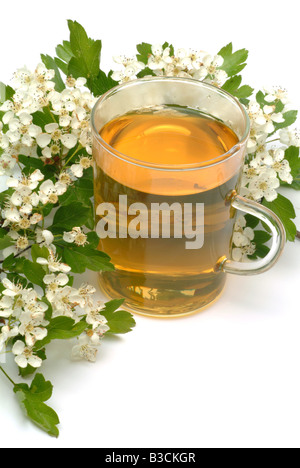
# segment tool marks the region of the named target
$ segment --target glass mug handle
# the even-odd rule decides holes
[[[232,207],[258,218],[270,228],[272,235],[272,244],[269,253],[264,258],[251,262],[247,263],[238,262],[222,257],[217,264],[217,270],[238,275],[252,275],[262,273],[270,269],[278,260],[282,252],[286,242],[286,235],[284,227],[277,215],[267,208],[256,202],[247,199],[239,195],[234,190],[226,197],[226,201],[231,204]]]

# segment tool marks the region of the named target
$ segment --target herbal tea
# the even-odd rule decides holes
[[[112,297],[124,297],[131,309],[157,315],[174,315],[186,313],[212,301],[223,290],[225,275],[216,272],[215,267],[219,258],[229,253],[229,239],[231,235],[233,220],[229,213],[230,208],[224,201],[229,191],[237,187],[239,168],[230,173],[222,172],[217,164],[210,174],[197,170],[183,171],[172,171],[172,166],[196,165],[218,163],[238,141],[236,134],[222,122],[191,109],[166,106],[142,110],[121,116],[107,123],[99,132],[102,139],[120,154],[113,162],[102,160],[96,155],[95,203],[98,213],[97,220],[98,226],[107,224],[106,232],[102,232],[99,248],[109,255],[116,268],[115,272],[104,272],[101,276],[102,288]],[[178,234],[182,226],[188,231],[191,246],[187,247],[187,238]],[[122,155],[137,164],[128,164],[129,170],[125,171]],[[192,234],[197,232],[202,242],[193,246]],[[163,235],[164,221],[169,221],[168,236]],[[203,216],[196,217],[197,209],[203,206]],[[143,169],[142,164],[151,166],[151,178],[148,174],[149,169]],[[191,207],[189,220],[185,218],[187,207]],[[133,224],[136,228],[135,235],[129,235]],[[153,216],[153,206],[159,209],[157,216]],[[158,165],[169,167],[166,171],[158,169]],[[126,200],[126,206],[119,200]]]

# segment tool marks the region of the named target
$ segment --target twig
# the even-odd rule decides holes
[[[0,365],[0,369],[7,378],[15,387],[16,384],[15,383],[8,375]]]
[[[296,239],[297,237],[300,241],[300,231],[297,231],[296,235]]]

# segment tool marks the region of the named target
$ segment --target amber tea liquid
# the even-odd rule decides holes
[[[105,292],[112,298],[125,298],[125,304],[133,311],[155,315],[182,315],[210,303],[220,294],[225,282],[225,274],[216,271],[216,263],[223,256],[229,254],[229,242],[233,225],[233,215],[225,201],[227,194],[238,186],[239,167],[232,168],[226,173],[219,163],[227,152],[239,142],[236,134],[222,122],[191,109],[165,106],[160,108],[145,109],[118,117],[106,124],[99,133],[103,140],[115,150],[138,164],[127,164],[129,169],[125,170],[124,162],[117,156],[112,162],[96,157],[95,207],[103,203],[112,203],[118,216],[120,195],[127,195],[128,205],[139,202],[144,204],[150,211],[153,203],[183,204],[204,204],[204,243],[201,249],[191,250],[186,249],[186,238],[175,238],[174,216],[169,218],[171,223],[170,238],[119,238],[100,239],[99,249],[109,254],[116,268],[114,272],[101,273],[101,285]],[[210,172],[197,170],[183,171],[172,171],[172,166],[199,165],[215,163]],[[125,219],[117,216],[117,233]],[[157,170],[158,165],[170,168],[170,170]],[[153,165],[151,169],[142,168],[144,162],[146,166]],[[128,216],[127,224],[134,216]]]

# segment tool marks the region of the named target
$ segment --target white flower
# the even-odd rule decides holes
[[[109,326],[107,326],[107,320],[104,316],[100,314],[100,310],[98,308],[96,309],[88,309],[90,308],[86,309],[86,322],[91,325],[92,325],[94,330],[97,329],[102,329],[102,334],[109,330]]]
[[[13,188],[19,191],[23,190],[24,189],[28,189],[32,190],[36,189],[39,184],[44,178],[44,176],[39,169],[37,169],[28,177],[23,176],[20,180],[13,177],[9,178],[6,183],[8,187]]]
[[[264,163],[276,171],[280,179],[285,182],[291,184],[293,180],[291,173],[291,169],[288,160],[284,159],[285,155],[285,151],[281,148],[276,148],[278,149],[268,151],[267,155],[264,159]]]
[[[47,230],[42,230],[41,228],[37,228],[36,233],[36,242],[42,247],[44,246],[48,248],[48,247],[52,250],[56,249],[55,248],[52,244],[54,240],[54,237],[51,231]]]
[[[70,293],[70,299],[71,297],[73,303],[76,304],[80,305],[81,309],[87,306],[91,306],[92,304],[90,297],[90,296],[96,292],[96,289],[92,286],[87,284],[83,284],[79,289],[75,289],[73,288]]]
[[[275,189],[279,188],[280,184],[279,179],[278,179],[275,171],[271,169],[266,169],[260,173],[257,177],[252,179],[249,184],[249,190],[253,199],[257,201],[262,199],[264,197],[269,202],[274,201],[277,197],[277,193]]]
[[[33,347],[37,341],[43,340],[47,336],[48,332],[46,328],[41,328],[41,325],[46,326],[49,322],[32,319],[31,312],[25,312],[19,318],[20,322],[19,331],[20,334],[25,337],[25,341],[28,347]]]
[[[163,50],[163,49],[162,45],[158,44],[156,44],[151,47],[152,55],[151,54],[148,60],[148,67],[152,70],[158,70],[163,69],[167,66],[165,65],[172,63],[172,57],[170,57],[170,48],[168,47]]]
[[[69,282],[69,278],[66,274],[60,273],[57,275],[53,274],[49,274],[44,276],[43,281],[47,286],[47,291],[46,295],[47,299],[51,302],[53,301],[55,297],[55,293],[58,291],[60,286],[64,286]]]
[[[1,292],[4,296],[8,296],[13,297],[17,296],[21,293],[23,289],[21,285],[12,283],[8,278],[4,278],[3,280],[2,278],[2,283],[5,288],[5,290]]]
[[[19,208],[20,213],[23,214],[27,215],[32,213],[33,207],[37,207],[39,203],[39,196],[34,192],[32,192],[30,188],[26,186],[21,185],[20,188],[17,188],[11,197],[11,203]]]
[[[4,295],[5,296],[1,298],[0,303],[0,316],[4,318],[7,318],[11,316],[13,312],[14,300],[12,296],[8,296]]]
[[[45,313],[48,309],[48,305],[45,303],[39,300],[40,299],[35,290],[31,289],[27,290],[22,291],[22,306],[25,312],[29,314],[32,320],[37,320],[41,322],[44,320],[45,314]]]
[[[71,88],[80,88],[85,86],[87,82],[87,79],[82,77],[76,79],[70,76],[66,78],[66,85]]]
[[[0,332],[0,352],[1,352],[5,351],[5,347],[7,342],[10,338],[16,337],[19,333],[18,327],[11,328],[8,326],[3,326]]]
[[[124,69],[120,71],[116,71],[112,73],[112,79],[119,82],[124,82],[136,79],[136,75],[143,69],[146,67],[145,66],[142,62],[137,61],[135,58],[128,58],[124,56],[116,56],[118,57],[113,57],[113,60],[117,63],[123,65]]]
[[[71,271],[71,267],[66,264],[60,262],[53,252],[51,250],[49,255],[48,259],[47,259],[40,257],[36,259],[37,263],[47,266],[50,272],[58,272],[67,273]]]
[[[67,189],[66,185],[60,182],[56,182],[55,185],[52,180],[47,180],[41,184],[39,192],[39,197],[42,203],[45,204],[49,203],[56,204],[58,201],[58,196],[59,196],[65,193]]]
[[[27,236],[25,235],[21,235],[16,231],[11,230],[8,234],[15,242],[15,245],[8,247],[7,248],[3,250],[3,254],[4,258],[6,258],[13,253],[16,254],[21,251],[25,249],[29,246],[29,242]]]
[[[51,304],[53,308],[53,313],[52,317],[55,318],[59,316],[64,316],[69,317],[75,320],[78,320],[78,318],[74,312],[74,309],[76,306],[71,299],[70,296],[72,292],[72,288],[68,286],[64,286],[66,287],[59,288],[55,291],[47,291],[47,297]]]
[[[89,338],[85,333],[84,335],[80,336],[79,340],[77,345],[73,347],[72,353],[72,357],[75,359],[84,359],[90,362],[96,362],[96,358],[98,350],[96,346],[92,344]]]
[[[300,147],[300,133],[298,130],[286,128],[279,131],[280,141],[283,144],[287,146],[293,146]]]
[[[15,361],[20,368],[25,368],[29,365],[33,367],[33,368],[37,368],[41,367],[42,363],[42,358],[41,360],[38,356],[34,355],[33,350],[30,348],[25,346],[25,344],[21,341],[17,341],[14,345],[12,349],[12,353],[16,356]]]
[[[3,208],[2,216],[5,220],[4,224],[3,222],[3,227],[5,227],[9,225],[11,223],[18,223],[21,219],[20,213],[19,212],[17,208],[10,202],[8,202],[5,206],[4,210]]]
[[[92,166],[93,162],[92,158],[91,158],[84,156],[80,158],[79,163],[75,164],[73,164],[70,168],[71,172],[78,178],[82,177],[83,176],[83,172],[86,168],[87,169]]]
[[[3,153],[0,157],[0,176],[7,175],[11,175],[14,169],[17,162],[16,159],[9,154],[7,153]],[[0,141],[1,139],[1,134],[0,136]]]
[[[289,103],[289,100],[287,90],[280,87],[264,87],[264,91],[266,92],[266,96],[264,98],[265,102],[272,103],[276,101],[280,101],[285,105]]]
[[[253,255],[255,253],[256,247],[254,243],[252,243],[243,247],[239,247],[235,248],[232,249],[232,256],[233,260],[239,262],[248,260],[248,256],[251,255]]]
[[[74,227],[72,231],[68,232],[64,232],[63,239],[65,242],[70,243],[74,243],[79,246],[83,246],[87,244],[87,235],[82,231],[80,227]]]

